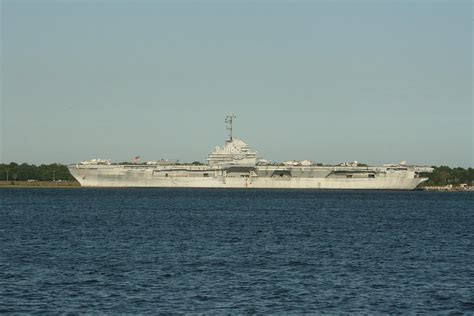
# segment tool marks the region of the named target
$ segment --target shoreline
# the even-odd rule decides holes
[[[79,183],[75,181],[0,181],[0,188],[79,188],[81,187]]]
[[[67,188],[82,188],[78,182],[74,181],[0,181],[0,189],[5,188],[43,188],[47,189],[56,188],[60,189]],[[459,187],[449,186],[422,186],[415,189],[415,191],[436,192],[474,192],[474,186]]]
[[[423,191],[438,192],[473,192],[474,190],[474,186],[459,186],[448,185],[444,186],[426,186],[418,188],[418,189]]]

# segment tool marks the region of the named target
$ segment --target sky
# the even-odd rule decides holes
[[[227,139],[224,121],[226,114],[235,113],[234,136],[245,140],[261,157],[274,161],[307,159],[329,164],[356,160],[374,165],[405,160],[412,164],[474,167],[473,122],[473,6],[471,1],[348,1],[92,1],[1,1],[0,163],[71,163],[94,158],[128,161],[137,154],[142,160],[175,159],[182,161],[205,161],[207,154]]]

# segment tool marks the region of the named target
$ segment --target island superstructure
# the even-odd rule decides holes
[[[68,166],[71,173],[83,187],[172,187],[195,188],[270,188],[293,189],[376,189],[413,190],[421,183],[429,179],[420,176],[421,173],[432,172],[430,167],[407,165],[405,161],[398,164],[388,164],[381,166],[369,166],[361,165],[356,162],[340,164],[335,166],[317,165],[308,160],[302,161],[289,161],[282,163],[271,163],[263,159],[258,159],[257,152],[253,151],[245,141],[233,137],[233,121],[236,115],[228,115],[225,121],[229,136],[223,147],[216,147],[208,156],[206,165],[184,164],[162,160],[148,163],[114,164],[109,160],[95,159],[74,164]]]

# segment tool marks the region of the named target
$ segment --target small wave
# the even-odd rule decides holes
[[[460,300],[460,305],[465,309],[469,310],[470,311],[474,311],[474,300],[468,300],[466,301],[462,300],[461,302]]]
[[[288,266],[296,267],[303,266],[308,266],[309,264],[305,262],[301,261],[297,261],[297,260],[295,261],[290,261],[288,262]]]
[[[196,299],[200,301],[207,301],[211,299],[211,297],[206,295],[198,294],[196,295],[195,295],[191,298]]]

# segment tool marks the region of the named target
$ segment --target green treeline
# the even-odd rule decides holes
[[[424,185],[433,186],[441,186],[450,184],[454,185],[463,184],[474,185],[474,168],[468,168],[466,169],[458,167],[456,168],[451,168],[447,166],[438,166],[440,167],[433,166],[434,170],[433,173],[422,174],[423,177],[428,177],[429,181],[425,182]]]
[[[27,180],[48,181],[59,180],[74,181],[74,179],[67,169],[67,166],[59,164],[51,164],[47,165],[43,164],[38,166],[34,165],[30,165],[25,163],[21,164],[13,163],[7,164],[0,164],[0,181],[23,181]],[[444,185],[451,184],[455,185],[463,183],[470,185],[474,185],[474,169],[472,168],[464,169],[459,167],[455,168],[451,168],[447,166],[433,167],[435,172],[431,173],[422,174],[423,177],[427,177],[430,179],[423,185]]]
[[[66,181],[74,181],[74,179],[65,165],[59,164],[51,164],[47,165],[43,164],[38,166],[34,165],[30,165],[25,163],[19,164],[12,162],[9,164],[0,164],[0,181],[24,181],[28,180],[47,181],[59,180]]]

